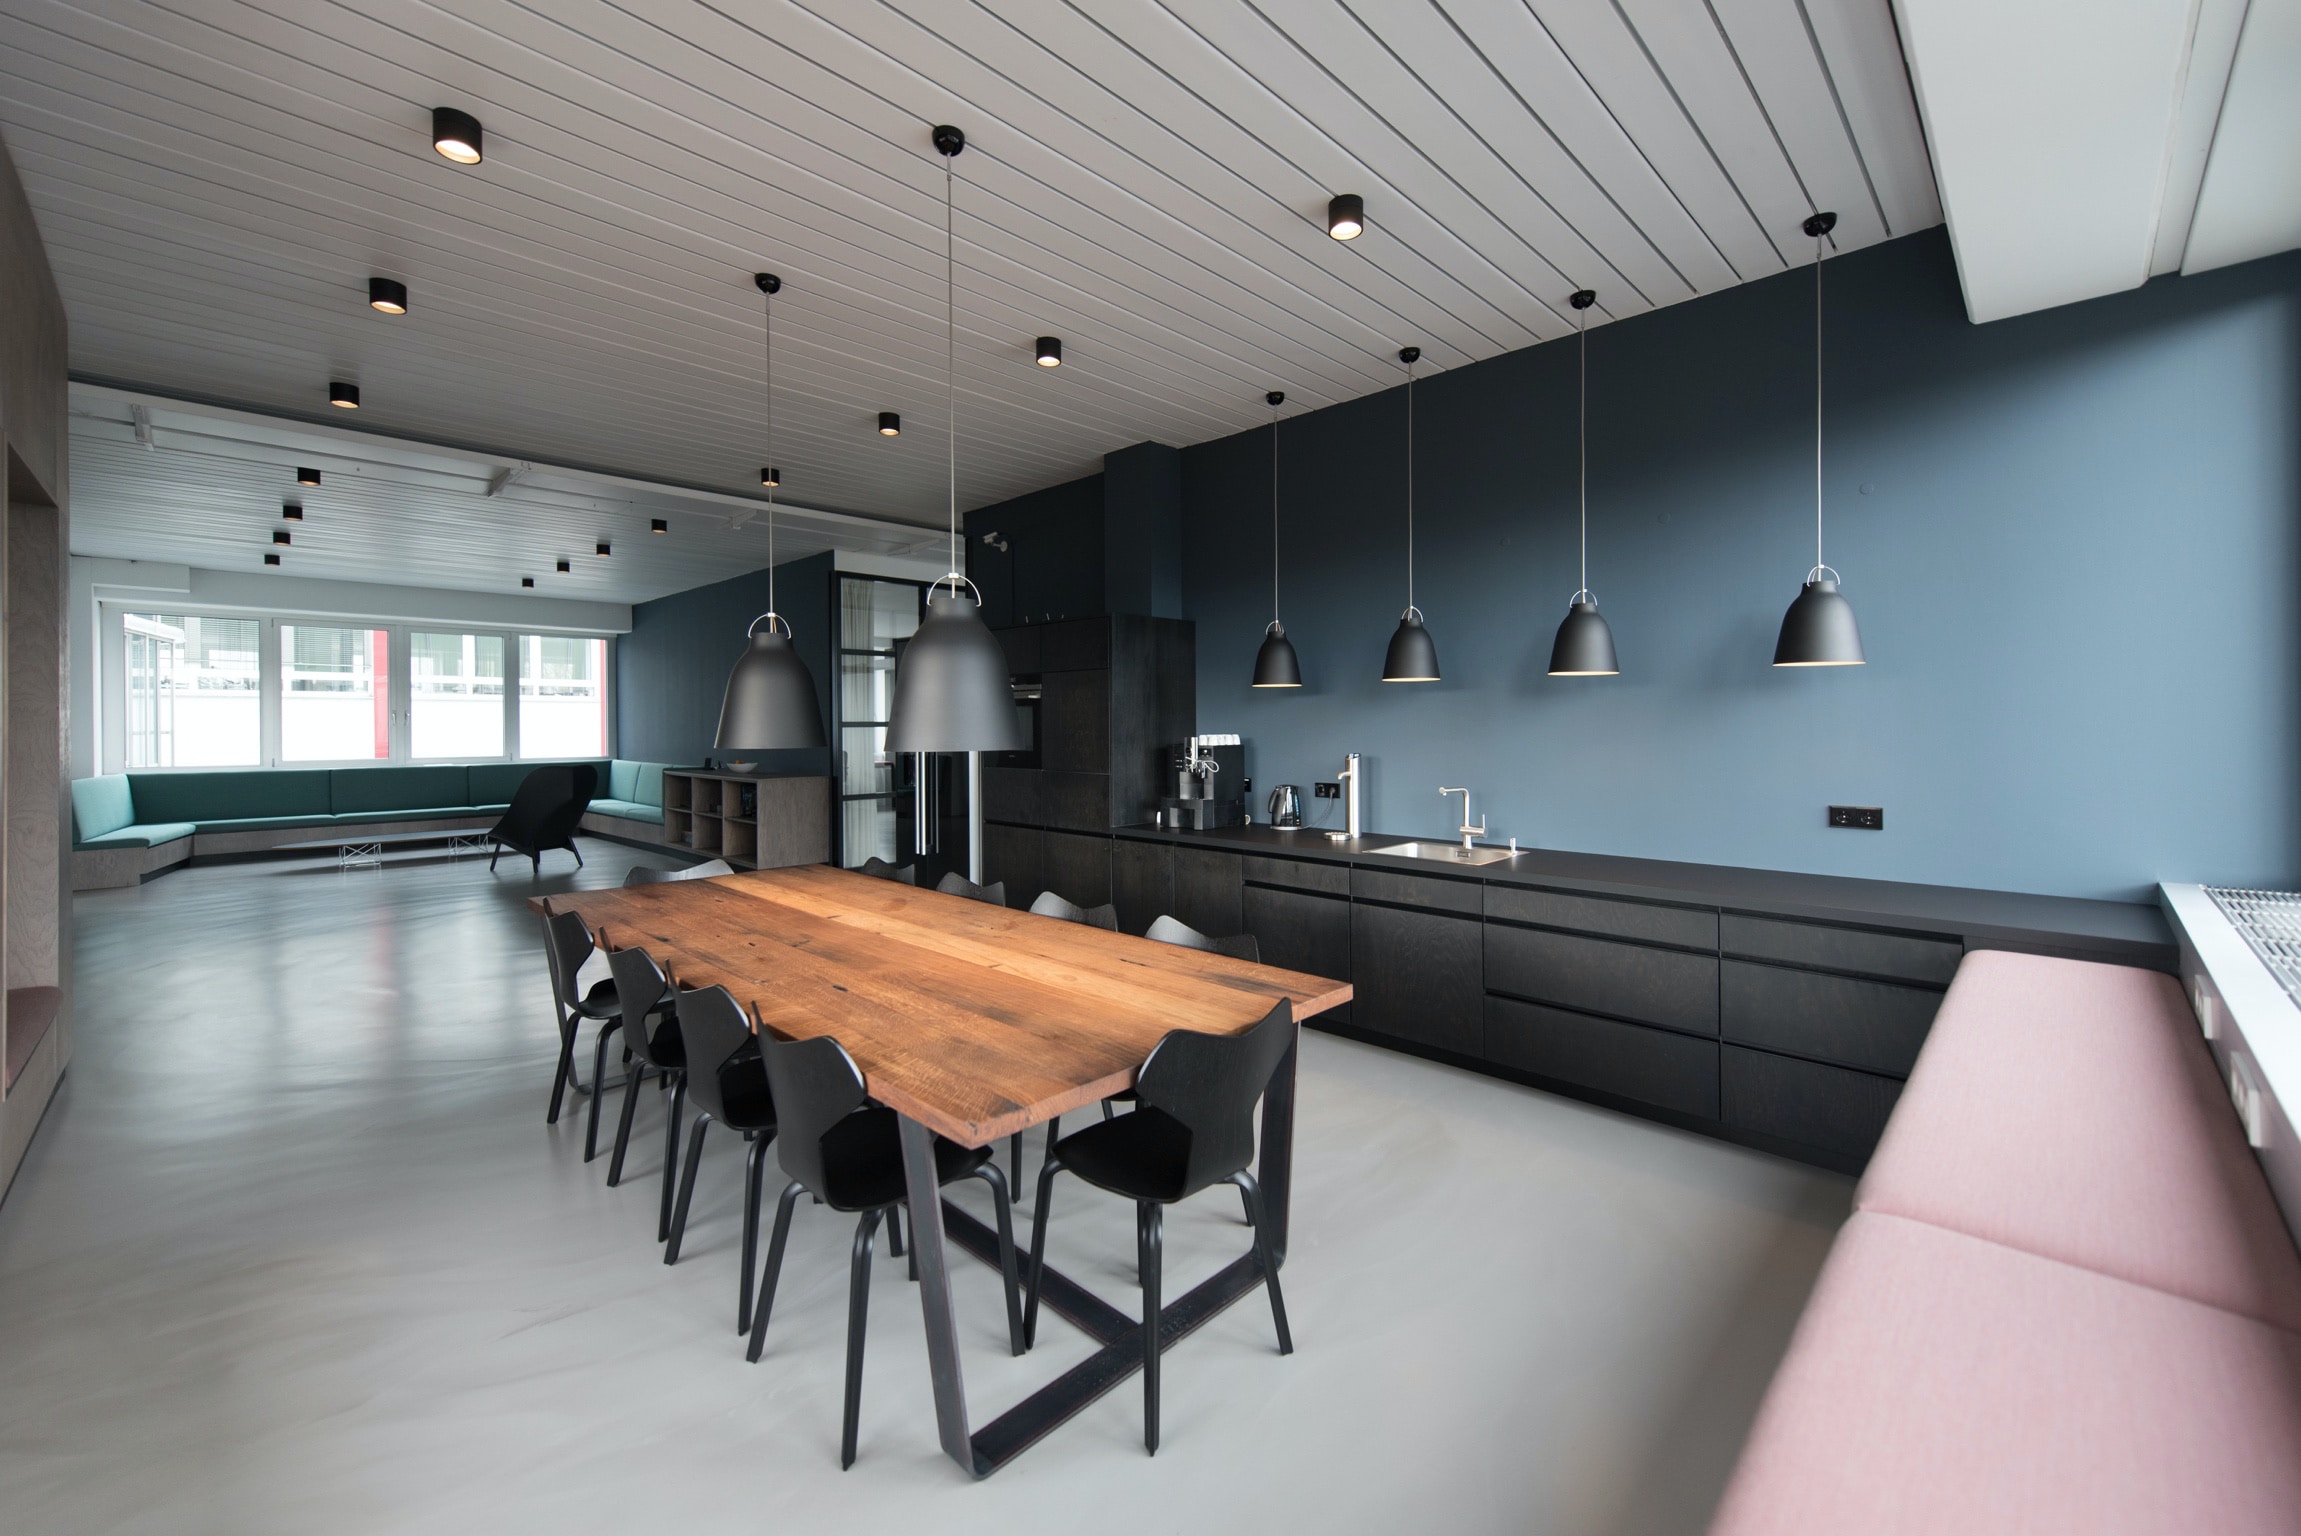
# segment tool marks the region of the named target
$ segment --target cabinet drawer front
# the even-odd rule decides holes
[[[1042,774],[1044,823],[1051,827],[1073,831],[1107,831],[1110,825],[1109,807],[1110,783],[1108,774],[1059,772],[1047,771]]]
[[[1942,996],[1940,991],[1728,960],[1721,979],[1721,1031],[1728,1040],[1902,1077],[1907,1075],[1923,1044]]]
[[[1954,977],[1964,950],[1957,941],[1925,939],[1867,930],[1729,914],[1721,922],[1721,948],[1731,955],[1945,986]]]
[[[982,771],[985,820],[1035,826],[1044,824],[1043,775],[1039,770],[986,765]]]
[[[1721,1047],[1721,1119],[1729,1126],[1782,1139],[1830,1154],[1835,1165],[1850,1167],[1867,1160],[1882,1133],[1902,1086],[1898,1080],[1726,1044]]]
[[[1042,855],[1042,888],[1052,890],[1079,906],[1091,907],[1111,902],[1111,838],[1050,831],[1043,834]]]
[[[1707,1035],[1717,1034],[1718,963],[1714,957],[1490,923],[1484,927],[1485,987],[1514,996]]]
[[[1140,936],[1157,917],[1174,913],[1173,851],[1167,843],[1121,837],[1113,839],[1111,858],[1111,891],[1122,931]]]
[[[1351,908],[1346,900],[1322,895],[1249,886],[1241,892],[1242,930],[1255,936],[1264,964],[1347,982],[1351,976]]]
[[[1242,859],[1242,876],[1245,881],[1341,896],[1349,895],[1351,870],[1347,864],[1276,858],[1247,854]]]
[[[1350,877],[1351,894],[1357,899],[1379,901],[1429,910],[1453,912],[1473,916],[1481,914],[1483,903],[1483,885],[1473,882],[1411,875],[1353,866]]]
[[[1714,1041],[1489,995],[1486,1001],[1486,1057],[1494,1063],[1617,1096],[1715,1120],[1719,1115],[1719,1045]]]
[[[1485,892],[1485,916],[1636,941],[1715,951],[1718,941],[1718,916],[1714,911],[1598,898],[1534,888],[1488,885]]]
[[[1052,622],[1038,626],[1041,633],[1041,664],[1044,672],[1107,669],[1110,664],[1110,621],[1106,619],[1084,619]]]
[[[1209,936],[1226,937],[1241,933],[1241,856],[1235,852],[1178,846],[1173,849],[1174,916]]]
[[[1041,711],[1041,764],[1048,770],[1084,773],[1108,773],[1110,766],[1109,673],[1091,670],[1087,672],[1048,673],[1044,678]]]
[[[987,881],[1004,883],[1007,906],[1026,910],[1045,888],[1043,872],[1044,833],[1036,828],[1007,826],[994,823],[984,826],[984,872]]]
[[[1353,903],[1351,937],[1352,1025],[1466,1056],[1478,1056],[1483,1046],[1483,996],[1480,986],[1479,923],[1460,917]]]

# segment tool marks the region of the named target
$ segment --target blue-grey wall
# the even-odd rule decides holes
[[[1453,822],[1436,786],[1469,783],[1494,839],[1611,853],[2089,896],[2138,896],[2159,879],[2291,883],[2300,876],[2296,408],[2301,401],[2301,254],[1980,327],[1965,321],[1946,235],[1937,229],[1832,261],[1826,271],[1828,554],[1860,616],[1868,667],[1786,672],[1768,666],[1779,620],[1813,558],[1812,276],[1805,269],[1595,330],[1590,336],[1590,582],[1618,638],[1623,676],[1552,680],[1542,674],[1575,574],[1574,344],[1569,338],[1418,383],[1418,592],[1446,672],[1438,686],[1379,683],[1382,654],[1406,595],[1402,390],[1346,403],[1282,425],[1283,612],[1308,682],[1298,694],[1255,693],[1246,684],[1269,611],[1267,428],[1184,451],[1185,605],[1198,630],[1200,730],[1242,732],[1256,785],[1311,781],[1332,778],[1346,749],[1366,754],[1370,828],[1442,835]],[[1831,802],[1884,805],[1884,833],[1827,830]]]
[[[744,646],[749,623],[769,608],[765,569],[633,607],[631,632],[617,643],[617,752],[623,758],[695,766],[706,756],[720,757],[713,743],[728,674]],[[775,569],[775,606],[792,625],[795,648],[814,677],[828,735],[830,730],[833,560],[829,553],[784,563]],[[828,752],[816,750],[764,754],[762,770],[773,773],[828,773]]]

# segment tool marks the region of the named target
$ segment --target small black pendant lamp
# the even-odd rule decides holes
[[[1835,212],[1819,212],[1804,221],[1803,231],[1815,240],[1816,368],[1816,562],[1783,620],[1772,665],[1779,667],[1855,666],[1867,664],[1853,610],[1839,588],[1838,573],[1822,562],[1822,352],[1821,348],[1823,240],[1836,225]]]
[[[731,669],[714,746],[721,751],[750,753],[793,748],[820,748],[826,745],[818,694],[812,676],[792,645],[791,625],[774,610],[774,481],[770,481],[767,510],[769,611],[753,621],[747,634],[748,646]],[[780,278],[770,273],[758,273],[754,280],[764,295],[767,457],[772,461],[771,297],[780,290]]]
[[[953,237],[953,161],[966,145],[962,130],[946,124],[933,129],[933,146],[946,157],[947,397],[951,571],[929,590],[925,617],[906,647],[897,670],[886,741],[889,753],[1017,751],[1029,746],[1013,702],[1011,675],[1003,648],[980,620],[981,592],[960,572],[956,501],[955,328],[955,245]],[[970,840],[971,853],[980,852],[979,840]]]
[[[1298,657],[1278,616],[1278,409],[1285,399],[1283,392],[1273,390],[1265,397],[1272,410],[1272,498],[1273,618],[1268,626],[1256,660],[1252,685],[1256,688],[1299,688],[1302,684]]]
[[[1580,316],[1578,331],[1580,353],[1579,386],[1580,412],[1579,440],[1580,486],[1580,535],[1581,585],[1570,601],[1570,611],[1559,627],[1548,669],[1550,676],[1614,676],[1620,672],[1610,627],[1598,611],[1594,595],[1587,587],[1587,403],[1586,334],[1587,312],[1595,302],[1595,292],[1587,289],[1575,292],[1569,300]]]
[[[1413,366],[1419,358],[1419,347],[1408,346],[1400,350],[1399,357],[1408,370],[1406,393],[1407,431],[1406,445],[1409,602],[1390,641],[1382,675],[1385,682],[1439,682],[1441,675],[1434,642],[1425,627],[1423,615],[1414,602],[1414,585]]]

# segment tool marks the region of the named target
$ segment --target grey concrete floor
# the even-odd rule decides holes
[[[1313,1033],[1303,1049],[1294,1238],[1284,1278],[1298,1352],[1281,1359],[1260,1296],[1236,1306],[1168,1354],[1162,1452],[1142,1454],[1139,1388],[1122,1387],[985,1484],[970,1484],[937,1449],[917,1297],[894,1262],[875,1271],[859,1462],[842,1473],[837,1450],[849,1220],[802,1205],[764,1361],[746,1365],[733,1326],[741,1162],[734,1138],[708,1148],[686,1255],[667,1269],[653,1240],[664,1099],[648,1092],[623,1188],[580,1160],[581,1114],[543,1123],[555,1034],[529,893],[615,883],[643,854],[589,839],[582,874],[406,854],[379,870],[285,861],[194,868],[77,902],[78,1056],[0,1213],[0,1530],[16,1533],[842,1531],[1681,1532],[1701,1529],[1851,1193],[1846,1180],[1539,1093]],[[1085,1338],[1051,1318],[1029,1357],[1008,1359],[995,1271],[962,1258],[956,1292],[977,1423],[1088,1352]],[[1052,1261],[1133,1311],[1131,1211],[1064,1180],[1050,1243]],[[1215,1190],[1169,1217],[1170,1297],[1246,1247],[1235,1201]]]

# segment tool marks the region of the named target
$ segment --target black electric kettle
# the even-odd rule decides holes
[[[1282,783],[1274,788],[1269,797],[1268,808],[1273,826],[1282,828],[1302,826],[1302,816],[1299,786]]]

